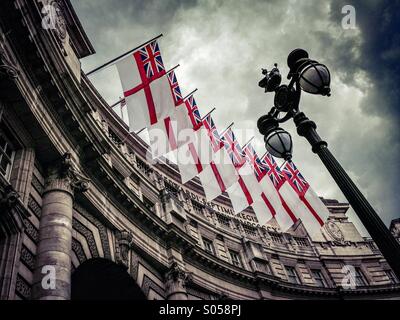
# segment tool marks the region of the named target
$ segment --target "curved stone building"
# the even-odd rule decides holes
[[[135,134],[128,135],[127,127],[110,108],[81,70],[80,59],[95,53],[69,1],[25,0],[1,0],[0,6],[0,299],[69,299],[98,298],[153,299],[373,299],[400,298],[400,285],[371,239],[363,238],[346,216],[348,204],[330,200],[323,200],[332,213],[321,238],[312,240],[300,223],[284,234],[274,225],[260,226],[251,210],[234,216],[228,197],[222,195],[210,204],[205,199],[198,179],[182,185],[177,167],[167,161],[153,164],[146,160],[147,144]],[[48,5],[56,11],[55,19],[47,20]],[[392,223],[393,234],[399,235],[399,221]],[[354,281],[346,281],[349,271]]]

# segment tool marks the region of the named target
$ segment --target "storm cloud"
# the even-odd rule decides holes
[[[259,154],[264,154],[262,136],[256,131],[256,120],[273,105],[273,95],[264,93],[257,85],[263,67],[270,69],[277,62],[284,80],[287,74],[286,57],[292,49],[300,47],[307,50],[311,57],[327,65],[332,73],[332,96],[328,98],[303,94],[301,105],[302,110],[317,123],[320,135],[329,143],[329,147],[387,224],[399,215],[397,207],[399,166],[399,77],[400,38],[398,25],[400,11],[399,1],[297,1],[293,0],[251,1],[222,1],[210,0],[176,1],[119,1],[103,0],[93,1],[71,0],[97,53],[82,60],[82,67],[86,71],[163,32],[160,44],[166,68],[181,64],[176,72],[184,94],[198,87],[196,99],[203,115],[215,106],[214,118],[220,131],[232,122],[240,142],[247,142],[240,130],[254,130],[254,145]],[[307,142],[296,134],[292,122],[283,125],[294,137],[294,161],[319,195],[345,201],[344,197],[317,156],[313,154]],[[122,93],[117,73],[113,66],[94,75],[91,79],[105,99],[112,104]],[[342,6],[352,4],[356,11],[356,29],[342,29]],[[358,224],[356,217],[350,212],[349,217]]]

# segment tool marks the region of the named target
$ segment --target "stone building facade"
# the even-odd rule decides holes
[[[128,135],[128,129],[102,98],[80,68],[80,59],[95,53],[69,1],[28,0],[0,1],[0,299],[77,299],[86,297],[152,299],[387,299],[399,299],[400,284],[372,241],[362,237],[346,215],[349,205],[333,200],[324,200],[331,214],[320,236],[311,238],[300,222],[284,234],[275,224],[260,226],[251,210],[234,216],[227,196],[221,196],[211,203],[206,201],[200,184],[197,178],[182,186],[177,167],[166,160],[156,163],[148,161],[146,143],[134,134]],[[343,286],[347,275],[349,269],[355,284],[350,287]],[[54,20],[46,21],[48,5],[55,9]],[[400,222],[396,219],[391,226],[394,235],[399,236]],[[50,23],[50,27],[44,28],[43,21]]]

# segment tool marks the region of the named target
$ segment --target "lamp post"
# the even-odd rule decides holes
[[[328,68],[314,60],[309,59],[308,53],[302,49],[295,49],[289,55],[287,61],[290,70],[288,75],[289,85],[281,84],[281,77],[276,63],[270,73],[264,68],[262,72],[265,76],[259,83],[260,87],[265,88],[265,92],[275,92],[274,105],[268,113],[259,118],[257,125],[260,132],[264,137],[266,149],[274,156],[287,160],[291,159],[292,141],[289,133],[278,127],[280,123],[293,119],[299,135],[305,137],[312,147],[312,151],[318,155],[330,173],[378,247],[398,278],[400,280],[400,245],[393,236],[375,211],[330,151],[326,142],[318,135],[315,122],[308,119],[304,113],[299,110],[301,91],[316,94],[330,96],[330,74]]]

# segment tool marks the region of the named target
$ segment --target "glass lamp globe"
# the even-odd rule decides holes
[[[293,145],[291,136],[288,132],[281,128],[277,128],[271,132],[266,136],[264,136],[265,146],[268,152],[272,155],[276,157],[281,158],[288,160],[292,157],[292,151]]]
[[[318,94],[330,96],[330,73],[327,67],[324,65],[314,61],[309,61],[304,68],[300,71],[299,76],[299,82],[302,89],[306,92],[313,94]]]

